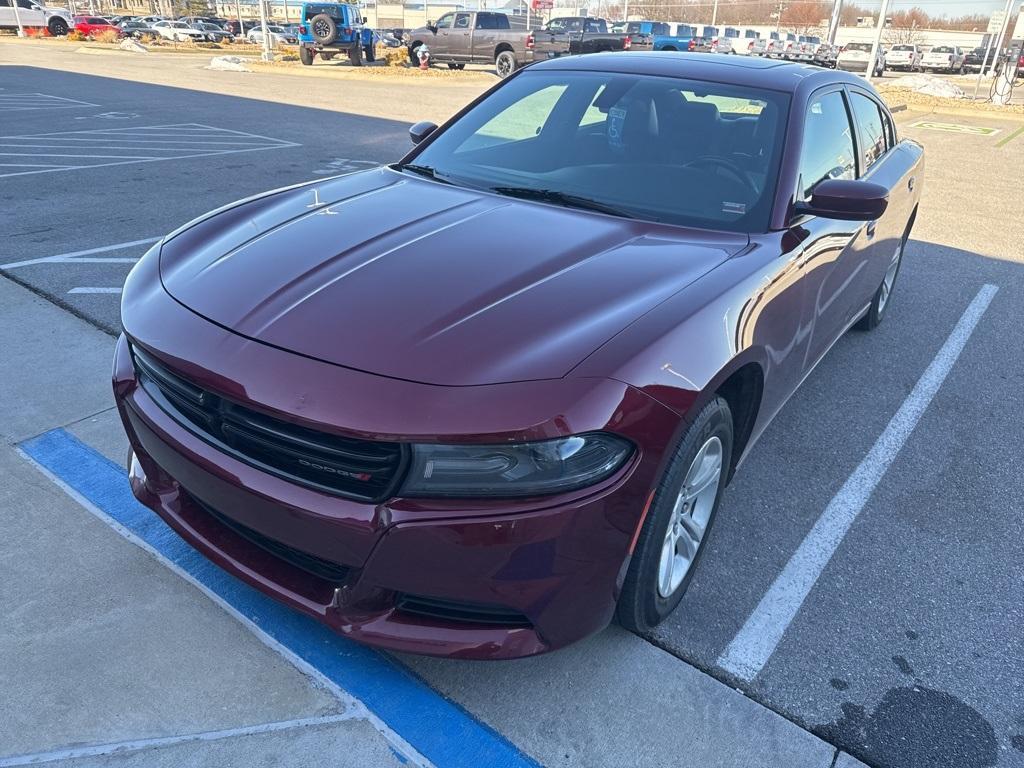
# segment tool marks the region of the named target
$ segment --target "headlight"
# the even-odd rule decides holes
[[[536,442],[500,445],[443,445],[413,444],[411,468],[400,495],[420,497],[519,497],[559,493],[588,486],[608,477],[623,465],[633,452],[632,444],[623,439],[606,433],[591,433],[582,435]]]

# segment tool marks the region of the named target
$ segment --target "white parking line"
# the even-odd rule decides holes
[[[140,751],[192,742],[209,742],[244,736],[272,733],[327,724],[333,724],[358,718],[355,714],[347,712],[342,714],[267,723],[257,725],[164,737],[150,738],[71,748],[0,758],[0,768],[15,768],[21,766],[42,764],[82,758],[132,753]]]
[[[97,107],[101,105],[62,97],[39,93],[25,93],[23,94],[0,94],[0,111],[9,112],[33,110],[78,108],[85,107]]]
[[[156,237],[148,238],[60,254],[56,255],[0,264],[0,269],[10,269],[44,263],[61,263],[71,261],[75,263],[99,263],[103,262],[116,263],[129,263],[137,261],[137,258],[79,258],[101,253],[126,249],[138,246],[153,244],[162,238]]]
[[[297,143],[251,133],[193,123],[149,126],[140,126],[18,135],[0,136],[0,159],[0,163],[23,163],[30,169],[0,172],[0,178],[92,168],[187,159],[298,147]]]
[[[123,291],[121,287],[76,287],[69,290],[67,294],[119,294]]]
[[[837,493],[748,619],[717,661],[719,668],[749,682],[761,671],[775,650],[783,635],[847,532],[905,443],[956,361],[997,290],[997,286],[985,284],[965,311],[942,347],[868,453]]]

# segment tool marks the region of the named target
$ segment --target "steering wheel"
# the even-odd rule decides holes
[[[724,157],[709,155],[704,155],[684,164],[681,168],[702,167],[707,167],[715,169],[723,169],[727,171],[750,191],[752,197],[756,198],[758,194],[757,186],[746,170],[736,163]]]

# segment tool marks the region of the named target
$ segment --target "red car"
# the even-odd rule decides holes
[[[115,32],[119,37],[124,34],[121,29],[102,17],[88,16],[75,16],[73,19],[73,29],[87,37],[92,38],[104,32]]]
[[[171,233],[140,260],[125,284],[113,379],[116,400],[131,444],[130,479],[134,494],[212,561],[266,593],[364,643],[404,651],[467,658],[507,658],[549,651],[597,631],[614,619],[632,630],[649,630],[676,607],[694,572],[725,485],[762,431],[834,342],[852,326],[871,329],[884,318],[923,187],[923,149],[898,137],[890,112],[870,85],[855,76],[763,59],[642,53],[559,58],[520,70],[439,128],[423,122],[410,129],[416,148],[396,165],[270,192],[220,209]]]

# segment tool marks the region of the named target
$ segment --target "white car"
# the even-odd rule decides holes
[[[917,45],[911,44],[896,44],[885,54],[885,65],[887,69],[898,70],[914,71],[920,68],[922,57],[921,49]]]
[[[281,45],[293,45],[297,43],[297,36],[280,26],[274,25],[267,25],[267,32],[270,39],[271,47],[275,47]],[[263,41],[263,35],[262,28],[258,26],[247,33],[246,39],[253,44],[262,45]]]
[[[8,29],[17,30],[19,20],[22,28],[46,28],[51,35],[58,36],[66,35],[73,26],[72,16],[67,9],[49,8],[33,0],[0,0],[0,29]],[[13,6],[11,2],[17,3],[17,16]]]
[[[871,70],[875,76],[882,76],[884,72],[884,51],[880,49],[873,67],[870,66],[872,43],[848,43],[839,54],[836,61],[836,68],[845,71],[867,74]]]
[[[736,52],[733,46],[733,38],[722,36],[712,38],[711,45],[712,52],[723,54],[732,54]]]
[[[156,22],[152,25],[151,30],[161,37],[171,40],[181,42],[190,40],[196,42],[202,42],[206,40],[206,35],[202,31],[191,28],[188,24],[181,22],[164,20]]]
[[[935,71],[958,72],[963,75],[965,67],[963,50],[959,47],[953,46],[938,46],[933,48],[922,57],[920,65],[921,69],[927,71]]]

